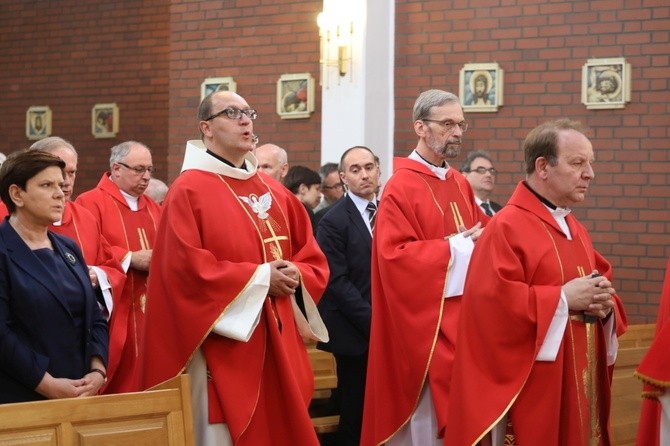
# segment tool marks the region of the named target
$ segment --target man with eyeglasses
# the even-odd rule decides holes
[[[117,325],[116,318],[127,321],[125,330],[121,328],[110,336],[110,345],[117,348],[110,348],[110,362],[118,360],[118,368],[107,384],[106,394],[140,391],[139,372],[140,359],[138,346],[142,343],[147,294],[147,282],[149,267],[151,263],[155,237],[161,213],[160,206],[144,194],[154,169],[150,149],[145,145],[135,141],[127,141],[111,148],[110,171],[104,173],[96,187],[78,196],[76,202],[90,211],[98,222],[102,234],[110,244],[115,257],[119,261],[127,276],[123,291],[114,308],[110,325]],[[111,357],[114,351],[121,353],[118,358]]]
[[[408,157],[394,159],[394,173],[386,184],[376,217],[372,256],[372,319],[363,426],[361,445],[443,445],[441,437],[446,423],[446,411],[463,285],[471,253],[484,225],[489,219],[477,204],[470,185],[462,175],[446,162],[459,154],[463,135],[467,128],[460,99],[454,94],[439,90],[429,90],[420,94],[413,108],[413,127],[418,139],[417,145]]]
[[[328,340],[327,332],[315,308],[328,280],[327,262],[312,234],[308,217],[303,204],[284,186],[258,173],[258,163],[252,152],[256,147],[253,123],[258,115],[241,96],[229,91],[218,91],[204,98],[198,110],[200,141],[188,141],[181,174],[172,184],[165,201],[149,280],[143,382],[146,389],[186,371],[190,375],[196,445],[276,445],[318,446],[318,441],[308,411],[313,389],[313,375],[303,339]]]
[[[491,217],[501,209],[501,205],[488,199],[494,190],[497,171],[493,166],[491,159],[487,152],[483,151],[472,151],[467,156],[461,166],[461,172],[470,184],[474,192],[477,204],[481,207],[485,214]]]
[[[339,168],[338,164],[333,162],[322,165],[318,172],[321,179],[320,190],[322,198],[318,206],[313,210],[316,213],[332,205],[344,196],[344,185],[340,177]]]

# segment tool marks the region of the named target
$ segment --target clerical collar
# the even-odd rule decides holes
[[[525,181],[523,183],[528,189],[530,191],[546,206],[552,215],[556,218],[564,218],[571,213],[571,209],[567,208],[558,207],[542,196],[538,193]]]
[[[436,168],[448,168],[448,164],[447,162],[443,160],[441,167],[429,161],[419,153],[415,150],[414,152],[426,163]]]
[[[552,203],[548,200],[535,191],[526,181],[523,181],[523,185],[530,191],[546,206],[552,210],[556,210],[557,206]]]
[[[423,158],[415,149],[408,157],[408,158],[418,162],[426,167],[438,177],[442,180],[445,180],[449,167],[449,163],[444,162],[444,167],[439,167],[431,163]]]
[[[208,153],[208,154],[231,167],[244,170],[247,170],[246,164],[243,160],[242,166],[236,166],[232,163],[226,159],[208,149],[206,149],[206,153]]]

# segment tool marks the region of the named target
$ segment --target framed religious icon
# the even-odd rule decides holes
[[[114,138],[119,131],[119,109],[115,103],[109,103],[105,104],[95,104],[92,110],[92,120],[91,124],[92,128],[92,133],[95,138]]]
[[[290,119],[309,118],[315,107],[315,93],[314,80],[310,73],[300,73],[296,74],[282,74],[277,82],[277,99],[276,110],[278,115],[283,119]]]
[[[503,105],[503,72],[498,63],[481,63],[479,64],[467,64],[460,70],[459,83],[459,95],[461,99],[464,111],[471,112],[496,112],[499,107]]]
[[[229,91],[236,92],[236,83],[232,77],[217,77],[215,78],[209,78],[205,79],[201,85],[201,101],[208,95],[216,91]]]
[[[631,68],[630,64],[626,63],[625,58],[609,58],[605,59],[589,59],[582,69],[582,102],[589,109],[617,109],[624,108],[626,103],[630,102],[631,86]]]
[[[50,108],[47,106],[30,106],[26,113],[26,135],[29,140],[39,140],[50,136],[52,131],[52,116]]]

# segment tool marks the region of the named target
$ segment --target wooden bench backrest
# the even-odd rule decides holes
[[[181,375],[158,387],[145,392],[32,402],[0,405],[0,444],[5,445],[71,446],[90,445],[101,446],[124,445],[163,446],[180,445],[193,446],[193,424],[188,375]]]

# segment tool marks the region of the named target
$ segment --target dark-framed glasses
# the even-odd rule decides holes
[[[252,109],[248,109],[244,110],[232,107],[228,107],[212,115],[205,119],[205,121],[209,121],[218,117],[224,115],[229,119],[233,120],[237,119],[241,119],[243,115],[248,117],[251,120],[255,120],[258,115],[256,110]]]
[[[337,190],[341,190],[344,188],[344,184],[342,183],[338,183],[331,186],[322,186],[321,189],[328,190],[334,189]]]
[[[451,132],[458,126],[463,134],[468,130],[468,121],[455,122],[448,120],[442,121],[430,119],[421,119],[422,121],[427,122],[431,122],[439,124],[443,126],[447,132]]]
[[[118,162],[116,163],[132,171],[139,176],[139,175],[143,175],[146,172],[150,172],[148,173],[152,174],[156,172],[156,168],[152,166],[145,167],[143,166],[138,166],[132,167],[122,162]]]
[[[486,173],[487,172],[494,176],[497,174],[497,170],[495,168],[491,167],[492,168],[486,168],[481,166],[474,169],[466,170],[466,172],[475,172],[482,175]]]

